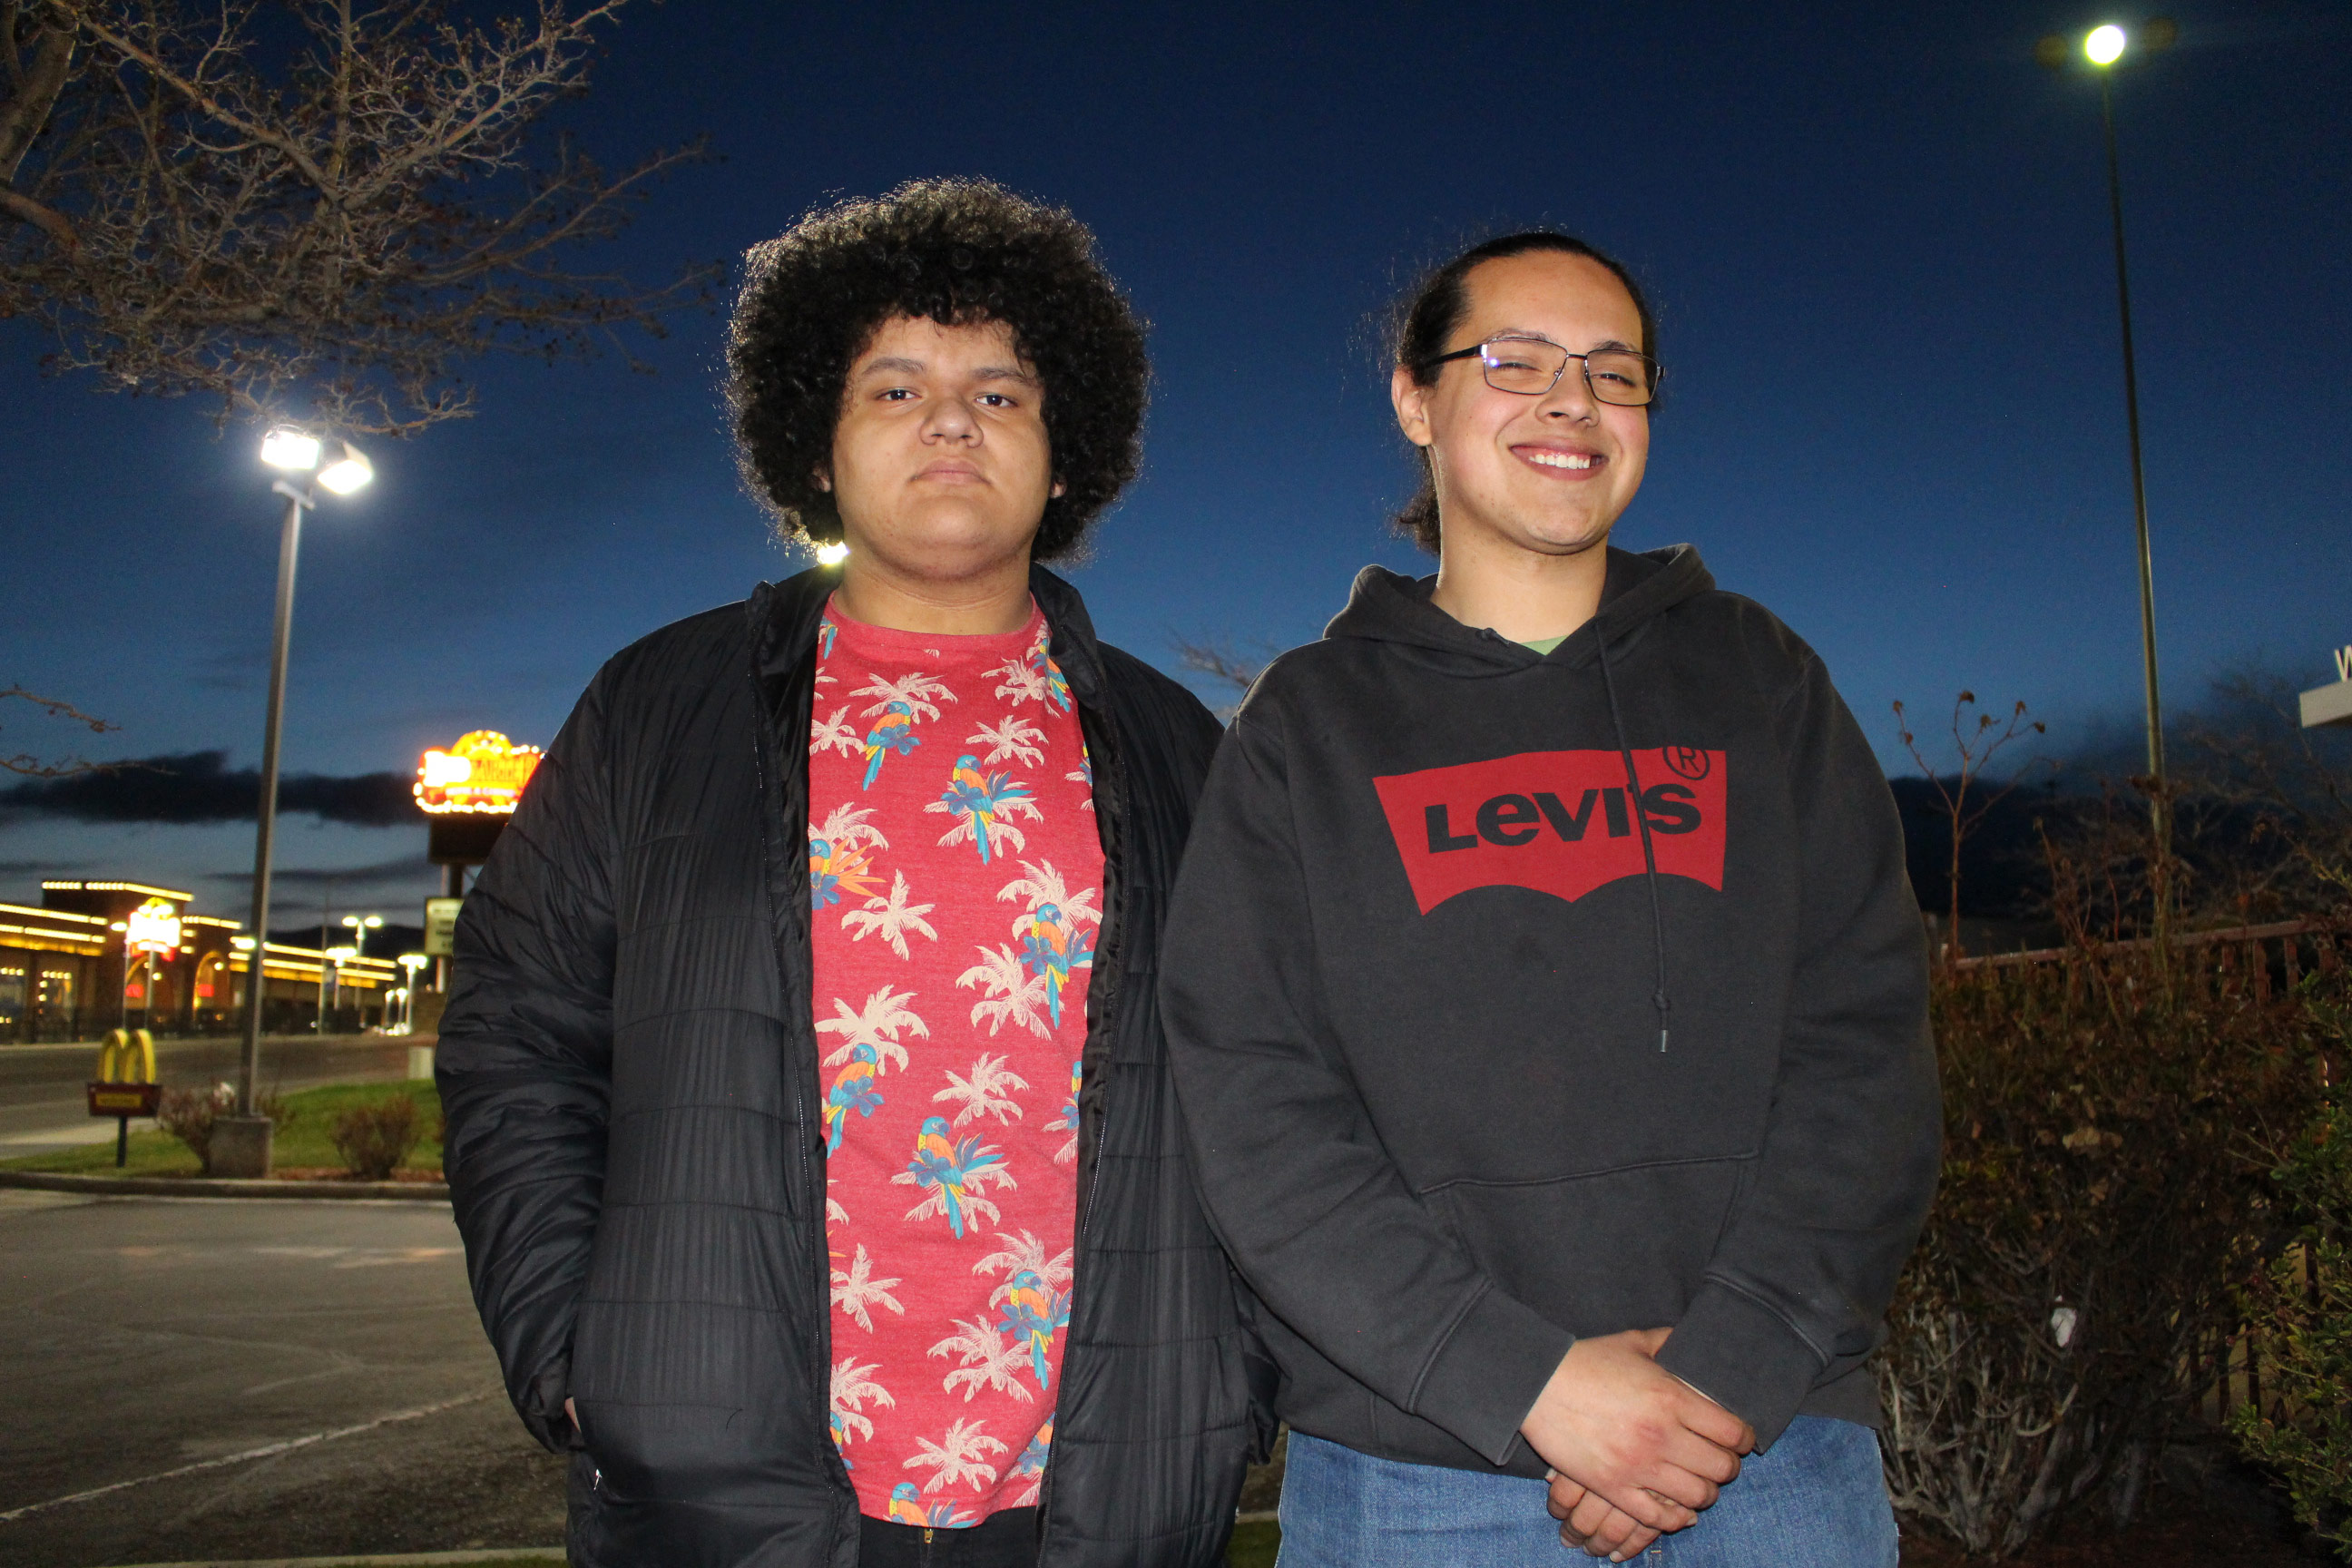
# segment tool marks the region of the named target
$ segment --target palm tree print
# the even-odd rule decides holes
[[[948,787],[938,801],[925,805],[925,812],[948,814],[957,818],[957,825],[937,841],[943,847],[971,839],[976,845],[983,866],[990,861],[993,846],[1006,843],[1015,849],[1025,847],[1025,837],[1007,820],[1015,816],[1042,821],[1042,816],[1024,784],[1015,782],[1006,771],[982,772],[975,756],[968,753],[957,759]]]
[[[922,1019],[905,1005],[912,999],[913,992],[896,993],[887,984],[869,995],[863,1008],[854,1012],[844,999],[834,998],[837,1017],[815,1023],[815,1030],[844,1035],[844,1043],[824,1059],[824,1066],[835,1066],[849,1059],[859,1044],[873,1047],[878,1062],[906,1069],[909,1058],[897,1037],[903,1029],[919,1037],[929,1037],[930,1030]]]
[[[1013,1278],[1025,1272],[1037,1276],[1053,1290],[1066,1291],[1071,1286],[1073,1248],[1066,1247],[1050,1259],[1045,1257],[1043,1244],[1034,1233],[1024,1228],[1016,1234],[999,1232],[996,1238],[1005,1246],[973,1265],[973,1273],[1001,1273],[1006,1277],[987,1300],[992,1309],[1003,1304],[1013,1288]]]
[[[955,1139],[945,1117],[927,1117],[918,1136],[915,1152],[906,1170],[891,1177],[894,1184],[917,1184],[930,1194],[904,1216],[911,1222],[944,1214],[956,1238],[963,1237],[967,1215],[994,1223],[1002,1215],[994,1203],[981,1194],[991,1184],[1017,1189],[1017,1183],[1006,1168],[1003,1151],[983,1144],[976,1134]]]
[[[922,918],[936,907],[933,903],[912,904],[910,889],[903,870],[894,870],[894,883],[889,895],[867,897],[862,909],[845,911],[842,919],[843,929],[856,928],[852,941],[861,941],[865,935],[878,933],[900,958],[911,957],[905,933],[910,930],[935,942],[939,939],[936,930]]]
[[[856,754],[863,743],[856,727],[847,721],[848,708],[843,705],[828,719],[812,718],[810,740],[812,753],[832,750],[843,755]]]
[[[992,747],[982,760],[983,764],[992,764],[1011,758],[1028,767],[1034,767],[1043,761],[1045,736],[1043,731],[1017,714],[1008,715],[999,725],[982,724],[965,742],[971,745],[986,744]]]
[[[971,1008],[971,1021],[975,1026],[986,1018],[992,1037],[1007,1021],[1029,1028],[1041,1037],[1050,1037],[1050,1027],[1042,1011],[1047,1000],[1047,984],[1044,976],[1029,974],[1019,954],[1007,944],[996,948],[978,947],[982,962],[967,969],[956,980],[958,987],[981,987],[984,997]]]
[[[919,672],[912,672],[895,679],[887,679],[877,673],[866,684],[850,694],[854,697],[874,697],[877,700],[860,714],[868,718],[887,712],[892,703],[903,703],[910,718],[936,721],[941,715],[936,701],[955,702],[956,696],[943,682]]]
[[[895,1398],[882,1386],[867,1377],[880,1363],[856,1364],[854,1354],[833,1365],[831,1377],[830,1429],[837,1447],[845,1450],[844,1465],[854,1468],[845,1451],[853,1437],[870,1439],[875,1430],[871,1420],[860,1408],[869,1399],[879,1408],[895,1407]]]
[[[952,1320],[959,1331],[931,1346],[928,1353],[931,1357],[957,1356],[961,1365],[942,1379],[943,1391],[952,1394],[961,1388],[968,1404],[983,1387],[1005,1394],[1024,1403],[1033,1397],[1017,1378],[1030,1360],[1026,1345],[1006,1340],[1000,1331],[988,1325],[983,1316],[968,1320]]]
[[[982,1432],[982,1421],[960,1419],[952,1422],[939,1442],[919,1437],[916,1444],[923,1451],[903,1461],[906,1468],[930,1468],[933,1472],[920,1489],[927,1492],[975,1480],[984,1485],[997,1479],[998,1468],[984,1462],[983,1455],[1006,1453],[1007,1445]]]
[[[1080,764],[1078,768],[1063,775],[1066,781],[1080,783],[1086,786],[1087,796],[1081,804],[1080,810],[1091,811],[1095,809],[1093,795],[1094,782],[1090,756],[1082,740]]]
[[[1081,1059],[1072,1063],[1068,1097],[1057,1120],[1045,1124],[1046,1131],[1067,1131],[1071,1135],[1053,1158],[1056,1165],[1073,1165],[1076,1161],[1079,1122],[1078,1097],[1082,1084],[1083,1063]]]
[[[898,1278],[881,1279],[872,1278],[872,1263],[863,1243],[858,1243],[850,1268],[831,1270],[831,1304],[845,1310],[865,1331],[873,1332],[870,1307],[877,1303],[895,1314],[903,1316],[904,1309],[887,1289],[900,1283]]]
[[[1024,874],[1005,884],[996,895],[997,901],[1018,901],[1024,912],[1014,918],[1011,929],[1016,939],[1025,935],[1028,928],[1027,915],[1045,904],[1052,904],[1072,922],[1082,921],[1099,925],[1102,916],[1095,906],[1098,889],[1089,887],[1072,892],[1063,874],[1048,860],[1034,863],[1024,859],[1019,862]]]
[[[1045,702],[1047,699],[1049,687],[1043,671],[1036,668],[1024,657],[1014,657],[1003,665],[990,670],[986,674],[1003,678],[993,691],[996,697],[1009,698],[1015,708],[1027,701]]]
[[[851,801],[843,803],[828,812],[822,823],[811,829],[812,837],[822,837],[835,843],[845,843],[866,848],[888,848],[887,838],[868,819],[876,815],[877,807],[860,805]]]
[[[969,1080],[949,1069],[945,1073],[950,1086],[933,1094],[933,1101],[953,1100],[961,1104],[952,1124],[956,1129],[983,1116],[993,1116],[1001,1127],[1010,1124],[1006,1118],[1020,1119],[1024,1114],[1020,1105],[1002,1091],[1008,1089],[1026,1089],[1027,1082],[1009,1068],[1006,1055],[991,1056],[983,1053],[973,1064]]]

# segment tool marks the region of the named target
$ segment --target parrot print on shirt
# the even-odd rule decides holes
[[[870,789],[880,772],[885,753],[909,754],[921,742],[912,732],[914,716],[912,709],[904,700],[892,700],[887,704],[864,743],[863,753],[869,764],[861,788]]]
[[[848,1111],[855,1110],[863,1117],[870,1117],[874,1110],[885,1103],[883,1096],[872,1085],[880,1072],[878,1056],[872,1047],[860,1042],[852,1048],[852,1059],[840,1070],[827,1094],[823,1111],[828,1155],[838,1151]]]
[[[957,818],[960,825],[941,838],[942,843],[954,842],[968,835],[975,841],[982,864],[989,864],[994,842],[1009,842],[1016,848],[1025,847],[1025,838],[1005,820],[1017,815],[1034,819],[1039,816],[1027,786],[1013,781],[1007,771],[982,772],[975,756],[967,753],[957,760],[948,786],[939,802],[926,809],[943,811]]]
[[[1015,1275],[1006,1294],[998,1330],[1015,1336],[1016,1342],[1025,1343],[1033,1358],[1033,1369],[1041,1389],[1051,1388],[1050,1352],[1055,1331],[1066,1324],[1067,1308],[1066,1299],[1058,1303],[1036,1272],[1024,1270]]]
[[[963,1237],[968,1213],[993,1221],[1000,1216],[995,1204],[980,1194],[992,1183],[1018,1185],[1004,1166],[1004,1155],[996,1148],[983,1145],[978,1134],[954,1139],[947,1119],[932,1115],[923,1122],[912,1160],[895,1182],[925,1187],[932,1194],[908,1215],[909,1219],[943,1212],[956,1238]]]

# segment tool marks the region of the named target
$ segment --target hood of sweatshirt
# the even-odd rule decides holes
[[[1348,605],[1325,628],[1326,638],[1353,638],[1400,645],[1426,658],[1432,666],[1454,676],[1513,672],[1545,659],[1573,667],[1596,662],[1605,641],[1612,655],[1633,639],[1662,612],[1717,587],[1695,546],[1681,544],[1637,553],[1610,547],[1602,599],[1595,617],[1549,654],[1539,654],[1489,629],[1469,627],[1431,603],[1436,577],[1412,578],[1376,565],[1365,567],[1356,578]]]

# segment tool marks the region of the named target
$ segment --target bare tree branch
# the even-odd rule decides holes
[[[2022,782],[2021,772],[1998,789],[1982,789],[1972,810],[1969,804],[1969,795],[1996,754],[2024,733],[2046,734],[2044,722],[2027,720],[2028,704],[2019,700],[2001,728],[1991,713],[1977,711],[1973,727],[1964,723],[1964,712],[1977,704],[1972,691],[1958,692],[1952,713],[1951,732],[1960,767],[1951,784],[1926,760],[1908,727],[1903,701],[1893,702],[1900,740],[1937,793],[1946,812],[1950,831],[1949,907],[1943,961],[1948,965],[1964,955],[1959,925],[1962,847],[1967,837],[1985,816]]]
[[[541,144],[533,134],[550,110],[586,90],[590,60],[627,0],[520,0],[531,10],[482,26],[452,20],[448,0],[284,0],[263,26],[257,0],[0,0],[0,317],[26,315],[55,335],[50,372],[90,371],[110,390],[212,398],[220,416],[297,414],[359,434],[406,434],[472,409],[456,366],[483,353],[581,358],[613,345],[626,328],[659,336],[667,312],[709,299],[721,269],[690,265],[667,284],[646,286],[576,265],[580,253],[619,234],[656,180],[709,154],[701,143],[657,152],[610,174],[562,137]]]
[[[1233,688],[1235,700],[1214,709],[1220,721],[1229,721],[1255,680],[1278,650],[1264,645],[1256,658],[1244,655],[1222,643],[1195,642],[1171,634],[1171,642],[1182,669],[1209,677],[1213,681]]]
[[[54,778],[103,770],[104,764],[95,764],[79,757],[60,762],[46,761],[30,753],[20,752],[11,755],[0,755],[0,771],[40,778]],[[38,695],[16,684],[0,691],[0,700],[20,700],[41,709],[49,717],[82,724],[93,733],[108,733],[121,727],[84,713],[65,700]]]

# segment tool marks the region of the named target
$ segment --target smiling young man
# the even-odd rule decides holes
[[[730,341],[733,404],[746,478],[799,542],[846,547],[846,559],[655,633],[604,667],[553,744],[466,908],[439,1057],[448,1173],[478,1301],[518,1410],[541,1441],[574,1450],[569,1547],[574,1563],[975,1568],[1102,1563],[1204,1568],[1220,1561],[1255,1421],[1234,1289],[1189,1179],[1151,989],[1155,935],[1218,728],[1182,689],[1095,637],[1077,593],[1035,563],[1068,552],[1134,473],[1147,376],[1141,331],[1074,218],[978,182],[930,181],[816,214],[752,254]]]
[[[1277,659],[1251,690],[1217,754],[1171,912],[1160,989],[1179,1084],[1213,1222],[1256,1297],[1292,1431],[1282,1505],[1284,1568],[1423,1568],[1556,1563],[1562,1547],[1699,1568],[1893,1568],[1896,1541],[1873,1431],[1878,1405],[1866,1358],[1933,1190],[1940,1140],[1923,934],[1885,778],[1817,657],[1770,614],[1717,587],[1688,546],[1635,554],[1608,543],[1645,474],[1658,371],[1651,314],[1622,268],[1580,241],[1542,231],[1488,241],[1433,273],[1402,313],[1391,392],[1399,426],[1425,459],[1427,484],[1399,521],[1441,562],[1433,580],[1366,568],[1324,640]]]

